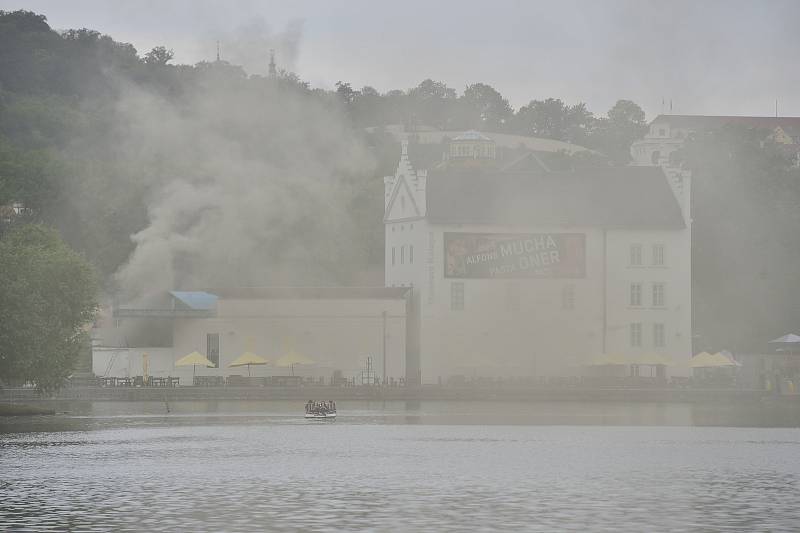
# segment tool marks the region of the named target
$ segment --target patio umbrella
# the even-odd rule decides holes
[[[721,356],[727,359],[732,363],[733,363],[733,366],[741,367],[743,363],[736,361],[733,355],[730,351],[726,350],[723,350],[712,355],[715,357]]]
[[[800,336],[790,333],[776,339],[769,341],[770,344],[784,344],[789,345],[790,356],[794,356],[795,347],[800,345]],[[781,351],[785,351],[785,349]]]
[[[228,365],[230,367],[236,367],[247,366],[248,370],[248,376],[251,376],[250,365],[264,365],[268,364],[268,360],[255,354],[251,352],[245,352]]]
[[[293,351],[278,359],[275,363],[276,366],[281,367],[290,367],[293,375],[294,375],[294,366],[296,365],[313,364],[315,361],[306,356]]]
[[[800,344],[800,336],[795,334],[791,333],[783,336],[779,338],[769,341],[769,343],[774,344]]]
[[[175,367],[184,366],[193,366],[193,378],[195,377],[196,367],[198,365],[202,365],[208,367],[215,367],[214,363],[198,352],[194,351],[175,362]]]
[[[719,353],[713,354],[706,352],[701,352],[692,358],[689,363],[690,368],[716,368],[737,366],[739,365],[727,357]]]

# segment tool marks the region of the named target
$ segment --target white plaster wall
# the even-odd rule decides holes
[[[629,355],[637,353],[658,352],[669,356],[676,364],[667,370],[670,374],[686,375],[691,354],[691,242],[689,229],[674,231],[609,231],[608,246],[609,279],[608,284],[608,352]],[[665,283],[665,307],[652,306],[652,283]],[[653,345],[653,323],[665,323],[666,345],[663,349]],[[642,348],[633,348],[630,344],[630,323],[642,323]],[[642,307],[630,307],[630,285],[637,282],[642,284]],[[665,266],[652,266],[652,244],[664,244]],[[630,266],[630,248],[632,244],[641,244],[643,249],[642,266]]]
[[[497,376],[559,376],[580,374],[591,359],[603,352],[603,231],[596,228],[509,227],[464,225],[456,226],[431,226],[421,223],[419,239],[414,241],[425,250],[423,261],[412,270],[387,267],[387,283],[414,283],[420,295],[421,329],[421,363],[424,382],[431,383],[455,374]],[[606,352],[630,355],[652,351],[652,323],[665,323],[666,347],[656,350],[673,358],[678,365],[668,370],[672,374],[685,374],[684,362],[691,356],[691,295],[690,230],[673,231],[608,231],[606,245],[608,270]],[[586,237],[586,277],[581,279],[503,279],[457,280],[444,277],[443,232],[487,233],[584,233]],[[630,282],[642,282],[644,303],[650,302],[653,282],[665,283],[667,304],[663,309],[650,306],[634,309],[629,307]],[[450,311],[450,283],[463,280],[465,287],[465,311]],[[643,323],[643,346],[637,350],[630,347],[629,325],[632,321]],[[629,266],[630,245],[634,243],[643,244],[644,267]],[[575,286],[575,309],[562,309],[562,289],[567,283]],[[652,244],[663,244],[665,249],[665,267],[651,267]],[[507,290],[519,290],[521,307],[518,312],[508,308]]]
[[[509,227],[464,225],[452,226],[438,225],[426,233],[434,240],[427,248],[433,252],[428,261],[435,275],[421,284],[422,324],[421,349],[423,380],[430,383],[455,374],[498,376],[568,375],[578,373],[582,363],[602,351],[602,231],[588,228]],[[444,277],[443,236],[445,232],[504,233],[582,233],[586,235],[586,277],[578,279],[452,279]],[[455,281],[465,284],[465,310],[450,311],[450,284]],[[567,283],[575,286],[575,309],[562,309],[562,290]],[[507,290],[518,290],[520,297],[520,307],[518,311],[508,307]]]
[[[425,220],[416,219],[412,221],[390,222],[385,224],[386,241],[385,274],[386,287],[405,286],[419,287],[425,278],[427,249],[427,240],[426,235],[428,226]],[[410,261],[409,249],[412,245],[414,250],[413,261]],[[401,247],[405,247],[404,260],[401,263]],[[393,265],[392,258],[392,247],[395,251],[395,260]]]
[[[292,299],[220,299],[218,303],[218,317],[208,319],[175,319],[174,324],[174,350],[176,359],[193,351],[206,354],[206,335],[214,332],[220,334],[220,368],[197,368],[198,375],[247,375],[247,367],[228,368],[228,364],[245,351],[251,351],[274,362],[291,350],[311,358],[316,362],[309,366],[296,365],[294,371],[296,375],[330,378],[334,370],[341,370],[346,378],[359,376],[368,355],[373,357],[375,372],[382,375],[383,327],[382,311],[386,311],[387,377],[405,377],[405,300],[332,299],[328,300]],[[250,371],[254,376],[277,375],[290,375],[291,369],[268,366],[253,366]]]

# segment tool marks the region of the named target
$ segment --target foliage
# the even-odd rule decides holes
[[[167,50],[164,46],[157,46],[150,50],[145,56],[144,60],[147,65],[165,65],[174,57],[174,53],[172,49]]]
[[[693,171],[693,271],[694,329],[697,334],[698,349],[735,349],[759,352],[767,349],[766,341],[797,329],[797,303],[800,299],[800,247],[796,244],[800,227],[800,172],[779,148],[766,141],[769,131],[729,126],[719,130],[698,132],[688,140],[684,149],[676,155],[675,162]]]
[[[0,239],[0,300],[3,304],[0,308],[0,375],[5,380],[31,381],[42,390],[56,389],[70,373],[84,341],[83,327],[93,319],[96,307],[96,285],[93,271],[86,261],[63,243],[55,231],[40,225],[23,225],[11,230]]]

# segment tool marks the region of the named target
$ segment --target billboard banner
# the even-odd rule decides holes
[[[584,278],[586,273],[586,243],[585,234],[573,233],[504,234],[488,233],[464,233],[444,232],[444,274],[445,278],[480,279],[499,278],[503,279],[524,278]]]

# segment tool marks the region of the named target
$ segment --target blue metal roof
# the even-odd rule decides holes
[[[202,291],[169,291],[173,297],[191,309],[200,310],[215,310],[218,298],[216,295]]]

